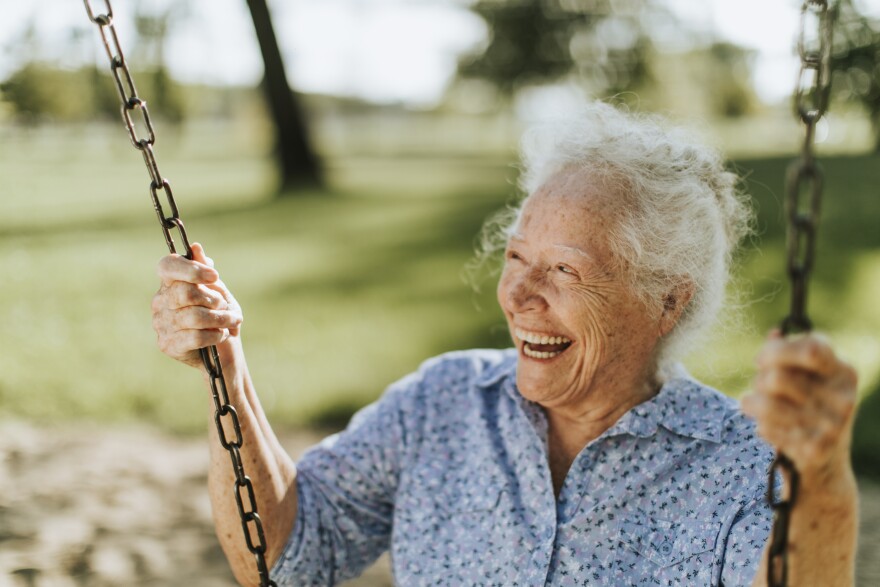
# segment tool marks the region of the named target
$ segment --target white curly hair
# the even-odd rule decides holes
[[[725,301],[734,251],[751,230],[753,215],[746,195],[738,190],[739,176],[726,169],[722,154],[700,142],[684,129],[673,127],[658,115],[636,114],[599,102],[585,106],[576,116],[537,126],[525,134],[521,148],[523,170],[519,181],[527,197],[487,222],[478,244],[478,259],[486,260],[505,248],[508,237],[515,231],[525,199],[563,169],[585,169],[593,179],[611,182],[619,196],[625,198],[624,216],[609,234],[610,249],[623,263],[635,292],[651,312],[661,312],[671,293],[688,283],[694,293],[674,329],[661,342],[657,366],[662,370],[699,342],[716,320]]]

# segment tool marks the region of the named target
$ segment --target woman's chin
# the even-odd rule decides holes
[[[528,400],[537,403],[542,403],[553,399],[556,394],[555,388],[560,382],[559,371],[553,368],[545,361],[536,362],[520,360],[517,367],[517,387],[521,395]]]
[[[571,398],[577,396],[572,394],[573,390],[585,388],[586,380],[583,376],[585,370],[582,358],[579,354],[570,352],[574,349],[567,349],[556,356],[545,358],[529,357],[520,346],[516,372],[516,381],[519,392],[527,400],[546,406],[556,405],[560,401],[566,402]]]

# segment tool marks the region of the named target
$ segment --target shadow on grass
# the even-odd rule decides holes
[[[384,293],[394,297],[388,303],[410,301],[415,297],[421,299],[442,298],[448,294],[444,286],[427,292],[424,285],[435,287],[434,283],[419,283],[418,278],[418,267],[448,259],[468,258],[473,249],[473,243],[485,218],[500,206],[503,197],[478,197],[468,194],[444,197],[442,204],[422,201],[428,212],[414,213],[405,224],[394,223],[393,234],[380,230],[361,231],[345,225],[345,221],[329,220],[327,230],[345,242],[351,242],[355,254],[339,261],[345,268],[333,267],[328,272],[302,276],[280,283],[269,295],[283,297],[305,294],[340,294],[356,295],[365,289],[390,283],[405,284],[407,288],[398,288]],[[400,201],[401,205],[412,206],[412,202]],[[459,282],[450,284],[450,287],[461,287]]]
[[[149,193],[145,197],[145,207],[135,212],[119,212],[109,213],[99,211],[88,219],[78,219],[71,221],[50,221],[39,224],[28,224],[5,226],[0,226],[0,239],[7,238],[54,236],[64,236],[80,234],[96,234],[141,229],[147,226],[155,226],[158,232],[158,218],[149,208]],[[227,217],[247,215],[265,208],[270,208],[276,203],[268,194],[258,202],[251,201],[241,204],[225,201],[219,204],[208,205],[203,202],[191,206],[187,205],[185,197],[179,204],[184,222],[195,220],[201,221]],[[160,201],[167,215],[170,211],[165,199]],[[310,197],[311,193],[304,193],[303,197]]]

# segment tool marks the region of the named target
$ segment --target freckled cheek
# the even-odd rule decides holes
[[[610,308],[594,297],[576,291],[567,305],[572,308],[571,317],[574,325],[586,335],[591,341],[598,342],[598,339],[613,335],[613,329],[609,319]]]

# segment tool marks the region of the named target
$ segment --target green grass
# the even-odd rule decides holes
[[[375,398],[386,385],[434,354],[457,348],[506,345],[507,336],[489,285],[478,295],[460,278],[482,219],[514,196],[515,173],[508,161],[496,157],[367,159],[343,159],[330,161],[331,191],[278,199],[270,197],[272,175],[258,143],[204,128],[198,141],[187,135],[158,150],[160,165],[172,182],[191,236],[204,244],[245,310],[244,338],[249,362],[262,399],[275,425],[339,424],[357,407]],[[146,190],[146,174],[120,128],[107,134],[44,133],[26,137],[12,133],[0,143],[0,175],[4,183],[0,212],[2,348],[0,355],[0,407],[5,415],[49,422],[147,420],[174,431],[201,431],[206,420],[207,394],[197,373],[166,358],[156,349],[148,303],[158,284],[153,267],[166,250]],[[859,368],[865,390],[873,386],[880,372],[880,307],[880,205],[875,186],[880,184],[880,158],[864,156],[824,158],[828,183],[819,262],[809,304],[816,323]],[[748,292],[740,328],[720,338],[688,362],[696,374],[729,393],[738,393],[749,384],[753,357],[766,331],[784,315],[787,293],[782,275],[783,257],[780,204],[785,158],[737,162],[741,171],[748,172],[760,214],[761,239],[743,255],[743,281]]]

